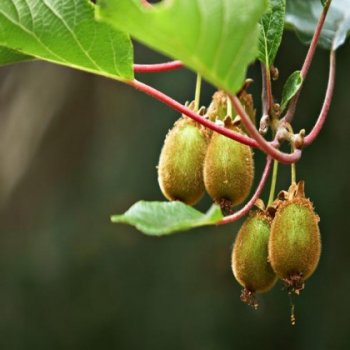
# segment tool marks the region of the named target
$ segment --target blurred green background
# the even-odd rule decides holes
[[[339,50],[336,90],[329,118],[320,136],[298,164],[298,178],[306,180],[306,192],[311,198],[321,219],[320,225],[323,243],[323,251],[319,267],[307,284],[301,296],[295,299],[297,323],[295,327],[290,326],[290,307],[288,297],[279,283],[270,293],[259,297],[260,307],[256,312],[239,301],[240,287],[233,278],[230,266],[230,250],[240,222],[222,227],[202,228],[160,239],[143,236],[132,227],[110,224],[109,215],[123,212],[139,199],[163,200],[157,182],[156,166],[165,134],[179,115],[153,99],[117,82],[41,62],[33,62],[2,68],[0,74],[0,349],[193,349],[210,350],[239,348],[244,349],[349,349],[350,343],[349,268],[350,264],[348,219],[350,123],[349,110],[350,44]],[[318,115],[324,95],[328,71],[328,53],[319,50],[302,94],[295,121],[295,128],[310,129]],[[138,77],[183,102],[194,97],[195,74],[184,70]],[[282,84],[289,74],[300,67],[306,50],[291,33],[287,33],[276,63],[280,70],[280,80],[274,84],[275,97],[279,99]],[[137,44],[135,54],[137,63],[162,62],[165,58]],[[258,107],[260,98],[259,66],[250,68],[249,76],[256,80],[251,89]],[[286,189],[289,182],[289,167],[281,167],[278,190]],[[255,154],[257,181],[263,168],[264,157],[258,150]],[[207,106],[214,89],[204,84],[201,103]],[[211,203],[206,197],[198,207],[205,210]]]

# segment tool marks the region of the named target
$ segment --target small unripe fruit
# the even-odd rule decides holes
[[[305,280],[310,277],[315,270],[319,261],[321,250],[321,242],[318,224],[319,218],[315,213],[312,204],[309,199],[302,197],[297,197],[283,202],[278,208],[272,224],[269,245],[269,260],[273,269],[276,273],[285,283],[289,290],[298,294],[303,289]]]
[[[208,143],[205,129],[187,117],[183,117],[177,121],[167,135],[160,155],[158,170],[158,181],[162,192],[168,200],[178,200],[190,205],[197,203],[203,195],[205,191],[203,179],[203,165]]]
[[[214,122],[217,120],[224,120],[224,119],[228,114],[227,102],[228,96],[225,92],[221,91],[216,91],[212,97],[212,101],[209,107],[208,108],[207,114],[209,119],[210,120]]]
[[[253,181],[254,172],[253,155],[250,147],[233,140],[214,132],[209,143],[204,164],[204,181],[206,190],[213,200],[218,203],[224,208],[230,208],[243,202],[250,192]],[[240,129],[236,127],[230,127],[230,129],[240,133]]]
[[[244,287],[241,296],[241,300],[256,308],[257,304],[253,294],[258,293],[266,292],[271,289],[276,282],[277,278],[268,261],[268,243],[270,234],[271,218],[262,211],[256,211],[251,213],[242,226],[236,237],[232,253],[232,267],[233,273],[238,282]]]

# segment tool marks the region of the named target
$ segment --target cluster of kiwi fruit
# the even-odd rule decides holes
[[[251,147],[242,144],[217,133],[212,132],[186,116],[182,116],[174,125],[167,135],[161,152],[158,167],[158,181],[162,192],[169,201],[178,200],[190,205],[196,204],[202,197],[206,191],[214,201],[220,205],[224,213],[230,213],[233,207],[242,203],[249,193],[253,182],[254,170],[253,153]],[[232,115],[228,115],[228,96],[224,93],[220,91],[214,94],[212,103],[207,110],[203,107],[197,112],[207,118],[237,132],[244,133],[240,126],[240,118],[233,119]],[[242,100],[253,115],[256,111],[251,108],[251,100],[241,91]],[[193,109],[194,102],[188,106]]]
[[[293,183],[287,192],[283,190],[268,208],[264,208],[263,202],[259,202],[257,210],[252,211],[241,227],[237,235],[232,252],[232,268],[234,276],[243,287],[241,297],[242,301],[256,308],[258,305],[255,298],[255,293],[261,293],[269,291],[274,285],[278,278],[282,280],[288,292],[299,294],[304,287],[304,283],[314,272],[318,264],[321,251],[321,244],[320,233],[318,225],[319,219],[314,210],[312,202],[305,197],[304,184],[301,180],[298,184]]]
[[[305,280],[312,275],[318,265],[321,249],[320,234],[318,224],[319,218],[315,213],[311,201],[305,197],[303,181],[291,185],[288,191],[282,191],[274,202],[266,208],[261,199],[256,202],[257,209],[251,211],[238,233],[232,250],[232,268],[234,276],[243,287],[240,300],[256,308],[258,307],[255,294],[269,291],[279,278],[283,281],[288,292],[299,294],[304,287]],[[169,201],[179,200],[189,205],[197,204],[206,191],[214,201],[220,205],[224,214],[229,213],[247,197],[251,189],[254,173],[253,153],[251,148],[205,128],[186,116],[182,116],[167,134],[161,153],[158,166],[158,181],[162,192]],[[233,118],[228,98],[225,93],[219,91],[214,94],[212,102],[208,109],[202,108],[197,113],[236,132],[245,133],[238,116]],[[241,102],[249,116],[254,122],[255,112],[251,96],[244,87],[239,94]],[[188,106],[194,110],[194,102]]]

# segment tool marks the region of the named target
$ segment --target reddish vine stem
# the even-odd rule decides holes
[[[324,25],[329,8],[332,1],[333,0],[329,0],[327,4],[324,7],[315,30],[314,34],[307,53],[304,63],[301,70],[301,75],[304,81],[307,75],[315,53],[320,36],[322,29]],[[285,121],[289,123],[292,121],[296,108],[299,97],[301,92],[302,85],[297,93],[290,102],[289,107],[284,118]]]
[[[140,0],[142,5],[146,7],[148,7],[153,6],[146,0]]]
[[[321,130],[327,118],[328,113],[331,103],[333,95],[335,82],[336,62],[336,58],[335,51],[332,50],[330,53],[330,60],[329,77],[328,82],[325,99],[319,116],[316,123],[311,131],[304,139],[304,145],[307,146],[311,144],[317,137]]]
[[[149,95],[166,104],[172,108],[196,121],[202,125],[229,138],[244,144],[255,148],[259,148],[267,154],[284,164],[290,164],[299,160],[301,156],[301,150],[297,150],[293,153],[289,154],[278,151],[275,147],[278,146],[278,142],[269,143],[261,136],[249,118],[242,106],[239,100],[236,96],[230,98],[237,112],[241,117],[243,123],[254,138],[249,137],[237,132],[232,131],[209,120],[204,118],[187,107],[176,101],[170,97],[156,89],[135,79],[126,83],[138,90],[139,90]]]
[[[273,103],[273,98],[272,94],[271,81],[270,67],[267,66],[263,63],[261,63],[262,72],[263,84],[263,94],[264,104],[263,102],[264,108],[263,114],[266,115],[270,115]]]
[[[240,133],[232,131],[209,120],[204,118],[200,115],[187,107],[176,101],[170,97],[156,89],[135,79],[136,80],[130,81],[125,82],[135,88],[145,93],[166,104],[175,110],[187,116],[196,121],[202,125],[227,137],[234,140],[252,147],[257,148],[258,146],[257,142],[253,139]]]
[[[293,153],[289,154],[280,151],[273,146],[275,145],[266,141],[256,128],[250,119],[239,100],[237,96],[230,96],[234,108],[237,113],[241,118],[243,124],[252,138],[258,143],[260,149],[273,158],[280,162],[284,164],[289,164],[294,163],[300,159],[302,151],[297,148]]]
[[[171,62],[167,62],[158,64],[134,64],[134,72],[137,73],[149,73],[164,72],[178,69],[183,67],[183,65],[181,61],[169,61]]]
[[[226,217],[216,224],[221,225],[233,222],[240,219],[242,217],[246,215],[252,208],[257,200],[260,196],[262,191],[264,188],[268,178],[271,170],[272,159],[269,155],[267,158],[265,167],[262,176],[254,194],[244,207],[237,212],[231,215]]]

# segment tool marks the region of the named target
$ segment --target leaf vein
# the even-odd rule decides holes
[[[103,70],[90,55],[89,53],[83,46],[79,39],[61,15],[54,10],[45,0],[43,0],[44,5],[61,21],[64,26],[68,31],[80,49],[83,53],[97,70],[102,71],[104,71]]]
[[[0,14],[6,19],[14,25],[16,26],[29,35],[34,38],[36,42],[48,52],[52,55],[56,57],[59,61],[66,62],[68,62],[66,60],[58,55],[54,52],[46,45],[45,45],[35,33],[29,30],[20,23],[15,21],[14,19],[7,15],[4,11],[0,9]]]

